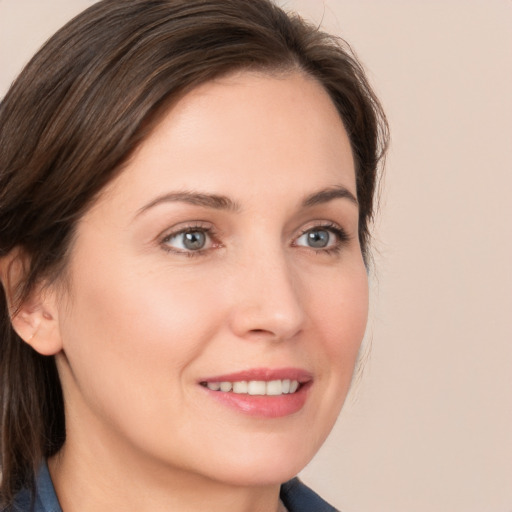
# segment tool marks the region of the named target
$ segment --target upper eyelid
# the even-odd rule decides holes
[[[199,230],[212,231],[217,230],[212,223],[208,221],[196,220],[195,221],[179,223],[162,231],[160,236],[167,236],[184,232],[191,231],[195,229]],[[303,224],[298,231],[299,233],[303,233],[315,228],[333,228],[342,230],[346,230],[338,222],[327,220],[313,220]]]
[[[179,223],[162,231],[158,236],[159,239],[164,239],[170,237],[175,236],[182,233],[196,230],[199,231],[214,232],[214,227],[210,222],[206,221],[193,221],[189,223],[185,222]]]
[[[324,221],[318,220],[320,221],[312,221],[307,223],[302,227],[300,228],[300,232],[304,233],[305,232],[312,230],[310,229],[320,228],[324,228],[326,229],[331,228],[335,228],[342,229],[342,228],[338,223],[331,221]]]
[[[313,221],[310,225],[306,224],[304,227],[300,228],[299,234],[296,236],[301,236],[306,233],[312,230],[317,229],[324,229],[328,230],[330,229],[337,232],[342,232],[348,239],[350,235],[343,226],[336,222],[330,221]]]

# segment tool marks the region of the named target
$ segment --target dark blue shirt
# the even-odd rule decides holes
[[[298,478],[294,478],[281,486],[280,497],[289,512],[338,512],[331,506],[323,500],[315,493],[301,482]],[[33,512],[62,512],[53,485],[48,469],[47,465],[43,463],[36,480],[36,491]],[[32,496],[30,492],[25,490],[19,493],[13,507],[8,512],[31,512],[31,506]]]

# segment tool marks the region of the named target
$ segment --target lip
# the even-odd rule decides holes
[[[260,368],[255,368],[238,372],[205,378],[199,381],[202,390],[211,398],[228,407],[246,415],[263,418],[279,418],[288,416],[299,412],[304,406],[314,379],[309,371],[296,368],[282,368],[278,369]],[[231,392],[212,391],[202,384],[209,382],[220,382],[225,381],[232,382],[241,381],[262,380],[267,381],[284,379],[297,380],[300,384],[299,390],[292,394],[285,394],[276,396],[239,394]]]
[[[228,374],[218,375],[200,379],[200,382],[218,382],[227,381],[232,382],[239,381],[262,380],[266,381],[290,379],[299,381],[299,383],[304,384],[312,380],[312,374],[305,370],[297,368],[280,368],[276,369],[264,368],[255,368]]]

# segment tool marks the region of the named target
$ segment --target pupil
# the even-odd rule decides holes
[[[191,232],[185,233],[184,240],[184,244],[187,249],[195,250],[200,249],[205,245],[205,234],[201,232]]]
[[[318,231],[313,231],[308,234],[308,241],[310,246],[316,248],[322,248],[327,246],[329,241],[329,233],[323,229]]]

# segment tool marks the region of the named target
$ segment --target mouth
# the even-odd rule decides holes
[[[286,416],[299,411],[305,404],[309,389],[313,383],[313,379],[310,373],[299,369],[254,369],[248,371],[202,379],[199,383],[211,397],[222,403],[243,413],[255,416],[271,418]]]
[[[204,381],[199,384],[213,391],[228,393],[245,394],[253,396],[278,396],[296,393],[301,386],[298,380],[282,379],[284,380],[277,380],[265,381],[261,380],[239,381],[214,381],[210,382]]]

